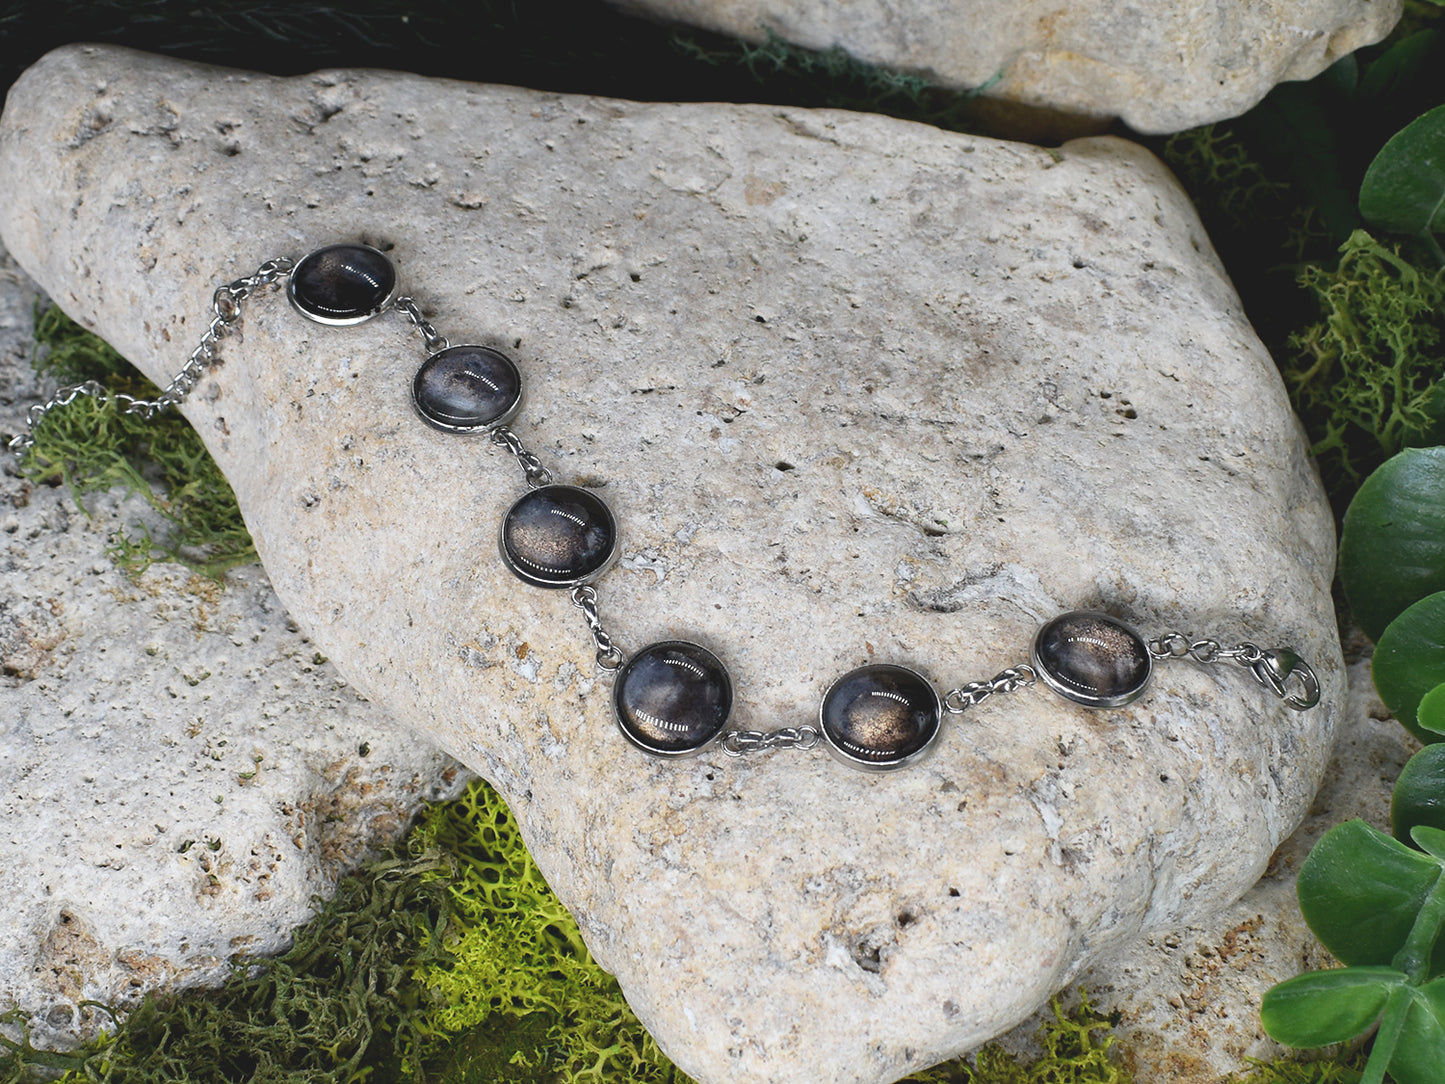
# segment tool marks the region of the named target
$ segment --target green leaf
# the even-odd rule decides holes
[[[1445,862],[1445,830],[1427,825],[1416,825],[1411,831],[1410,836],[1420,849],[1441,862]]]
[[[1336,93],[1348,100],[1355,95],[1360,77],[1358,62],[1354,53],[1348,53],[1325,70],[1318,78],[1327,85]]]
[[[1418,416],[1407,420],[1402,428],[1402,447],[1419,448],[1445,444],[1445,382],[1435,384],[1413,402],[1418,409]]]
[[[1343,242],[1361,225],[1353,184],[1345,182],[1337,133],[1340,105],[1332,78],[1319,81],[1283,83],[1275,87],[1258,106],[1232,123],[1248,146],[1258,151],[1270,177],[1288,181],[1299,204],[1312,208],[1316,221],[1336,244]]]
[[[1445,979],[1437,979],[1411,991],[1413,996],[1388,1067],[1389,1075],[1399,1084],[1440,1084],[1445,1063]]]
[[[1275,1041],[1294,1047],[1323,1046],[1352,1039],[1372,1027],[1384,1008],[1391,990],[1404,984],[1405,974],[1391,967],[1350,967],[1345,969],[1305,973],[1275,986],[1264,994],[1261,1006],[1261,1020],[1265,1030]]]
[[[1346,512],[1340,547],[1340,578],[1351,609],[1367,635],[1377,642],[1388,624],[1406,608],[1431,593],[1445,589],[1445,447],[1407,449],[1384,463],[1363,483]]]
[[[1317,843],[1301,867],[1297,888],[1301,911],[1308,925],[1328,950],[1348,966],[1389,965],[1407,941],[1423,902],[1443,872],[1440,863],[1404,845],[1360,820],[1350,820],[1331,829]]]
[[[1413,604],[1391,622],[1379,639],[1372,661],[1372,672],[1377,690],[1392,714],[1425,744],[1445,740],[1445,735],[1421,728],[1418,721],[1418,713],[1423,698],[1445,680],[1445,591],[1440,591]]]
[[[1438,33],[1432,29],[1423,29],[1397,42],[1368,65],[1359,86],[1359,98],[1371,101],[1391,96],[1404,85],[1410,83],[1423,72],[1437,43]]]
[[[1445,743],[1427,746],[1414,755],[1402,770],[1394,786],[1391,803],[1391,826],[1395,838],[1405,844],[1411,840],[1411,830],[1418,826],[1445,829]]]
[[[1360,190],[1360,212],[1368,221],[1385,229],[1404,233],[1419,234],[1445,229],[1445,106],[1438,106],[1409,124],[1387,142],[1366,171]]]
[[[1417,721],[1423,729],[1445,735],[1445,682],[1434,687],[1423,696],[1417,711]]]

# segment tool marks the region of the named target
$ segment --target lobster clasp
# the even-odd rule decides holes
[[[1290,648],[1277,648],[1260,652],[1258,659],[1250,664],[1251,671],[1260,684],[1271,691],[1292,709],[1302,711],[1315,706],[1320,698],[1320,684],[1311,667]]]

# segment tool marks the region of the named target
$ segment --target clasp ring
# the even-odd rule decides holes
[[[1311,667],[1288,647],[1261,651],[1258,659],[1249,664],[1255,678],[1284,702],[1290,708],[1301,711],[1311,708],[1319,702],[1321,690],[1318,679]],[[1297,691],[1290,690],[1291,683]]]

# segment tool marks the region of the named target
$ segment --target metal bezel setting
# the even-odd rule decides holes
[[[663,759],[678,760],[697,756],[718,743],[727,731],[735,700],[735,690],[730,673],[714,651],[694,641],[673,639],[650,643],[629,658],[615,674],[611,699],[614,717],[620,731],[630,744],[651,756]],[[632,732],[623,720],[619,700],[624,690],[627,678],[636,663],[650,650],[684,647],[699,651],[710,657],[722,674],[726,690],[728,709],[713,735],[693,749],[666,749],[647,743]]]
[[[341,327],[358,325],[376,317],[388,309],[399,294],[400,278],[395,265],[386,254],[371,246],[357,243],[338,243],[315,249],[299,260],[288,276],[285,290],[287,298],[293,309],[309,321],[327,326]],[[382,301],[362,315],[343,317],[326,316],[307,309],[296,293],[297,274],[307,263],[323,254],[338,249],[359,249],[375,254],[390,268],[392,281],[388,292]]]
[[[1036,633],[1031,650],[1031,660],[1033,668],[1048,687],[1064,698],[1090,708],[1109,709],[1125,706],[1141,696],[1151,681],[1153,670],[1153,655],[1146,640],[1133,626],[1107,613],[1089,610],[1076,610],[1062,614],[1045,623]],[[1089,618],[1112,626],[1122,631],[1137,643],[1145,663],[1143,677],[1132,688],[1111,696],[1093,695],[1082,691],[1061,680],[1041,658],[1040,649],[1049,630],[1063,621]]]
[[[615,561],[621,548],[615,516],[607,503],[583,487],[560,484],[549,484],[531,489],[511,504],[503,517],[498,535],[498,545],[502,561],[511,572],[524,582],[534,586],[551,589],[573,588],[592,583],[603,575]],[[519,566],[507,548],[507,528],[512,515],[519,505],[545,491],[577,493],[584,495],[589,501],[595,501],[605,512],[611,538],[611,544],[607,555],[597,568],[579,577],[548,577],[539,575]]]
[[[868,664],[852,669],[831,682],[821,699],[818,712],[819,730],[831,755],[842,763],[867,772],[884,773],[899,769],[915,763],[929,752],[937,740],[941,727],[944,705],[932,682],[916,670],[897,664]],[[830,732],[826,719],[829,702],[838,688],[857,675],[870,670],[890,670],[905,674],[917,680],[932,696],[933,706],[931,730],[918,749],[901,757],[885,761],[870,759],[852,752],[839,743]]]
[[[475,344],[460,344],[447,347],[428,355],[413,375],[411,387],[411,400],[414,411],[423,422],[435,429],[457,434],[489,433],[513,420],[521,410],[526,392],[519,368],[508,356],[493,348]],[[518,391],[515,399],[509,408],[495,419],[487,423],[471,426],[450,424],[427,413],[418,400],[417,383],[426,367],[449,353],[462,350],[482,351],[499,359],[512,371],[516,378]]]

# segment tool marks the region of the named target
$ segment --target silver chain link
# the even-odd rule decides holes
[[[1241,665],[1253,665],[1263,657],[1262,650],[1252,643],[1242,642],[1230,648],[1223,647],[1218,641],[1211,639],[1192,640],[1180,633],[1170,631],[1149,642],[1148,648],[1152,657],[1157,660],[1166,660],[1188,658],[1203,664],[1211,664],[1223,661],[1237,660]]]
[[[25,416],[26,430],[10,439],[8,448],[20,459],[35,445],[35,431],[42,418],[52,410],[70,405],[81,397],[94,398],[100,405],[117,404],[126,414],[138,414],[148,422],[158,413],[177,406],[185,400],[215,360],[217,344],[240,318],[242,303],[258,288],[272,285],[289,274],[295,263],[291,257],[278,257],[264,262],[253,274],[218,287],[213,294],[212,309],[215,314],[185,364],[156,399],[149,400],[114,391],[94,380],[59,388],[44,402],[31,406]]]
[[[604,628],[599,615],[597,603],[598,595],[594,586],[582,585],[572,589],[570,596],[572,603],[581,609],[596,646],[596,664],[599,670],[608,675],[618,672],[626,658]]]
[[[536,455],[526,449],[522,442],[511,429],[504,425],[491,430],[491,444],[504,448],[514,456],[526,475],[527,484],[534,489],[553,484],[553,476]]]
[[[432,354],[448,348],[449,340],[438,333],[435,327],[425,319],[415,299],[409,296],[402,296],[395,299],[392,305],[406,316],[413,329],[423,336],[426,349]]]
[[[725,735],[719,744],[727,756],[740,757],[747,753],[763,751],[779,748],[794,748],[807,750],[816,746],[820,739],[820,732],[812,725],[783,728],[772,732],[734,730]]]
[[[1160,662],[1187,658],[1202,664],[1233,662],[1248,668],[1257,681],[1291,708],[1302,711],[1315,706],[1320,698],[1321,691],[1318,679],[1309,665],[1290,648],[1262,649],[1250,642],[1241,642],[1231,647],[1223,647],[1218,641],[1211,639],[1196,640],[1172,630],[1150,641],[1147,646],[1152,658]]]
[[[948,691],[943,698],[944,709],[951,714],[962,714],[996,693],[1006,693],[1035,684],[1038,676],[1032,666],[1021,664],[1017,666],[1007,668],[987,681],[970,682]]]

